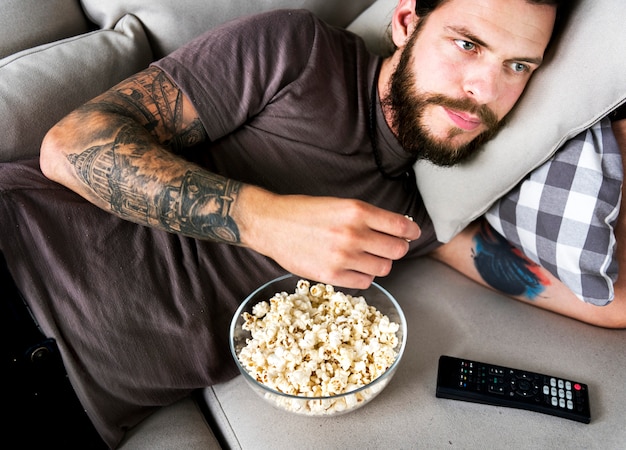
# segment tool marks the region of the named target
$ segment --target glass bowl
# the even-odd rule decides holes
[[[256,379],[241,363],[238,356],[242,348],[246,346],[247,340],[251,338],[251,332],[243,329],[245,321],[244,313],[252,314],[253,307],[263,301],[268,302],[277,293],[293,294],[300,278],[292,275],[284,275],[263,285],[250,294],[240,306],[232,318],[230,329],[230,350],[237,366],[248,385],[259,395],[275,407],[297,414],[311,416],[326,416],[343,414],[361,407],[373,399],[386,387],[393,376],[403,355],[406,344],[406,319],[399,305],[390,293],[374,282],[368,289],[361,290],[339,289],[335,290],[354,297],[363,296],[368,306],[372,306],[400,327],[396,332],[397,342],[394,349],[396,356],[390,366],[381,374],[367,384],[340,394],[325,396],[311,393],[294,395],[284,393],[269,387]],[[311,282],[311,286],[317,283]]]

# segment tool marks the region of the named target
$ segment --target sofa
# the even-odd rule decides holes
[[[272,408],[250,390],[241,377],[194,392],[192,396],[161,408],[128,431],[119,449],[305,448],[624,448],[626,441],[624,380],[626,331],[598,328],[522,304],[478,285],[429,258],[397,263],[390,276],[378,281],[395,296],[403,308],[408,322],[407,350],[393,381],[372,403],[350,414],[331,418],[302,418]],[[0,110],[3,134],[0,144],[0,162],[37,157],[41,140],[48,129],[69,111],[205,31],[234,17],[277,8],[307,8],[328,22],[360,34],[375,53],[388,52],[385,37],[394,0],[266,0],[253,2],[242,0],[4,0],[0,20]],[[605,42],[623,42],[622,20],[626,13],[622,0],[579,0],[556,46],[548,56],[545,69],[534,79],[504,130],[473,162],[454,169],[441,169],[420,163],[415,166],[419,185],[441,241],[447,241],[474,219],[485,213],[492,204],[558,151],[564,144],[626,101],[626,59],[622,53],[612,57]],[[573,379],[589,384],[592,417],[590,425],[526,411],[435,398],[438,357],[445,354]]]

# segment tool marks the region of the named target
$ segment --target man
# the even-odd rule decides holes
[[[144,405],[169,404],[194,389],[224,380],[235,374],[227,347],[227,323],[240,300],[256,286],[286,271],[339,286],[364,287],[390,271],[393,260],[430,253],[439,246],[416,189],[411,168],[416,158],[429,158],[440,164],[452,164],[472,153],[481,141],[488,138],[519,98],[533,71],[539,67],[551,36],[556,13],[555,1],[504,0],[449,0],[416,6],[415,0],[400,0],[393,16],[392,35],[398,51],[383,61],[367,52],[359,38],[328,27],[304,12],[286,11],[239,20],[211,32],[76,110],[51,130],[42,145],[41,168],[46,175],[123,220],[85,204],[72,193],[42,179],[31,166],[16,174],[29,186],[12,205],[20,217],[29,216],[28,224],[15,229],[21,243],[33,238],[29,263],[43,280],[35,279],[30,307],[43,329],[57,339],[76,391],[106,443],[114,446],[127,428],[149,413]]]

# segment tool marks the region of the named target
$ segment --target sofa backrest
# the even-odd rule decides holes
[[[120,18],[127,14],[133,14],[143,23],[152,46],[155,58],[160,58],[207,30],[236,17],[274,9],[287,8],[301,8],[310,10],[329,23],[340,26],[346,26],[362,11],[372,4],[375,0],[352,0],[346,1],[324,0],[157,0],[82,0],[83,7],[88,17],[101,28],[112,28]]]
[[[82,10],[79,0],[2,0],[0,19],[0,59],[20,51],[68,37],[79,35],[89,30],[89,24]]]

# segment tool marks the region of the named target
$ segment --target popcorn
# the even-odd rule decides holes
[[[368,305],[363,297],[354,297],[334,290],[333,286],[320,283],[312,285],[307,280],[299,280],[293,294],[277,293],[268,301],[263,301],[252,307],[252,314],[243,313],[243,329],[250,332],[251,336],[238,354],[239,361],[251,376],[271,389],[290,395],[306,397],[329,397],[350,392],[367,385],[384,373],[393,363],[397,356],[399,326],[372,306]],[[281,407],[296,412],[315,415],[335,413],[353,408],[381,390],[385,386],[374,386],[351,395],[333,399],[321,398],[305,401],[280,397],[275,398]]]

